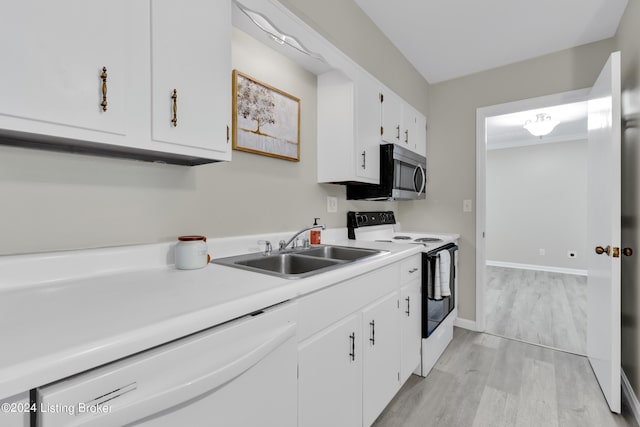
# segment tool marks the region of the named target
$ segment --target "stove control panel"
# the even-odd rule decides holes
[[[347,214],[347,221],[348,235],[349,239],[355,239],[355,234],[353,230],[356,228],[371,226],[392,224],[396,224],[395,216],[393,211],[379,211],[359,212],[349,211]]]

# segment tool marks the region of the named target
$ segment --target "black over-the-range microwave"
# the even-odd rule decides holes
[[[360,184],[352,183],[347,185],[347,200],[408,200],[425,199],[426,181],[426,158],[395,144],[382,144],[380,148],[380,184]]]

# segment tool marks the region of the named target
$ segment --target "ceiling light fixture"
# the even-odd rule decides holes
[[[556,120],[552,120],[548,114],[544,113],[538,113],[536,117],[535,121],[528,120],[525,122],[523,127],[533,135],[541,137],[546,135],[550,133],[560,122]]]
[[[272,40],[281,45],[287,45],[313,58],[326,63],[326,60],[321,55],[309,50],[295,38],[282,32],[269,21],[266,17],[259,13],[247,8],[240,3],[236,1],[235,4],[254,24],[268,35]]]

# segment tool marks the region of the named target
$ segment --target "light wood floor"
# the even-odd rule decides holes
[[[586,358],[580,356],[491,335],[455,328],[453,340],[428,376],[424,379],[413,375],[373,425],[379,427],[525,427],[608,427],[635,426],[627,407],[622,408],[624,417],[610,412]]]
[[[485,294],[485,313],[486,331],[501,336],[547,346],[583,355],[586,355],[587,297],[587,278],[584,276],[488,266]]]

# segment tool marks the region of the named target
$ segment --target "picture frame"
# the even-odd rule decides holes
[[[237,70],[233,70],[232,141],[232,149],[295,162],[300,161],[300,99]]]

